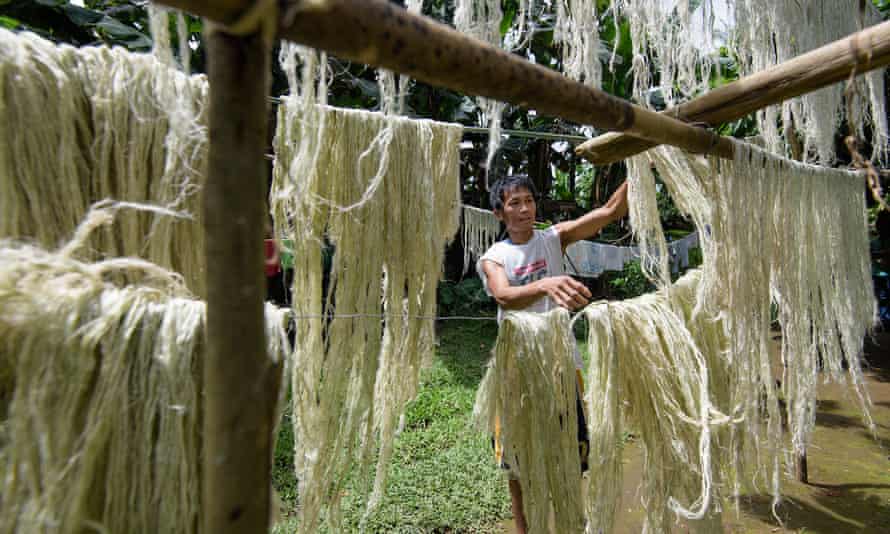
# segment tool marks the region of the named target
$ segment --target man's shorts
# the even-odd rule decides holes
[[[584,389],[583,379],[580,371],[576,371],[577,375],[576,400],[577,424],[577,436],[581,471],[585,473],[588,469],[589,435],[582,399],[583,388]],[[500,445],[500,422],[496,420],[495,429],[495,434],[492,440],[496,460],[500,467],[508,472],[509,479],[518,479],[518,469],[514,469],[510,464],[504,461],[503,456],[503,451]]]

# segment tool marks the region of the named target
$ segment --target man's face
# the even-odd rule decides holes
[[[517,187],[505,193],[504,198],[504,206],[502,210],[497,210],[495,213],[498,218],[505,223],[508,232],[524,232],[533,230],[536,213],[536,205],[534,197],[528,189],[524,187]]]

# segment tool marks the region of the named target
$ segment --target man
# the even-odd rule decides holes
[[[624,216],[627,211],[627,183],[622,184],[603,207],[597,208],[574,220],[561,222],[546,230],[535,230],[536,204],[536,191],[533,183],[525,174],[501,178],[491,188],[490,199],[495,215],[506,227],[508,238],[493,245],[479,260],[477,268],[488,292],[498,303],[498,320],[502,318],[503,310],[520,310],[536,312],[545,312],[558,306],[576,310],[586,305],[591,294],[584,285],[564,273],[563,254],[566,247],[579,240],[593,237],[606,225]],[[521,487],[515,473],[511,471],[509,480],[512,507],[517,533],[526,534],[527,528],[522,501]],[[583,418],[583,413],[579,408],[579,441],[587,441],[586,423]],[[576,352],[576,364],[580,369],[580,359]]]

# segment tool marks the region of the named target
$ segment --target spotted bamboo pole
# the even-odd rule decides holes
[[[838,82],[848,79],[851,73],[861,74],[890,64],[890,22],[884,22],[757,73],[727,84],[669,110],[665,114],[686,121],[714,126],[739,119],[757,110]],[[579,145],[575,152],[595,164],[602,165],[619,161],[655,146],[652,142],[623,133],[606,133]]]
[[[625,132],[657,144],[666,143],[697,153],[713,153],[723,157],[732,158],[733,142],[709,131],[634,105],[626,101],[569,79],[557,72],[468,36],[424,16],[412,14],[387,0],[292,0],[283,4],[279,27],[279,37],[329,52],[341,58],[395,71],[430,84],[446,87],[466,94],[482,96],[534,109],[541,113],[608,130]],[[224,23],[231,23],[246,13],[253,4],[247,1],[227,0],[219,4],[208,0],[161,0],[167,4]]]

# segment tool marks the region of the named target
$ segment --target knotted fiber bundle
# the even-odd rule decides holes
[[[121,257],[90,264],[76,259],[74,253],[86,243],[90,229],[111,220],[108,211],[94,211],[75,242],[56,252],[7,240],[0,241],[0,398],[0,532],[201,532],[201,407],[205,303],[192,297],[177,274],[142,260]],[[289,349],[285,331],[286,311],[266,305],[268,365],[281,368]]]
[[[731,419],[722,412],[727,404],[720,391],[728,387],[726,364],[719,351],[725,348],[725,332],[720,321],[698,322],[693,330],[686,319],[699,273],[691,273],[678,281],[672,292],[661,291],[625,301],[591,304],[583,312],[589,324],[589,347],[592,355],[587,384],[591,443],[587,509],[588,533],[611,531],[621,490],[621,450],[617,446],[624,424],[639,432],[644,455],[644,467],[641,497],[646,509],[645,532],[670,532],[675,513],[691,520],[690,526],[705,532],[720,531],[720,482],[733,473],[728,467],[737,460],[728,446]]]
[[[575,350],[568,312],[560,308],[544,314],[509,312],[503,318],[489,367],[479,389],[474,410],[477,423],[485,430],[497,437],[503,460],[519,475],[526,518],[531,532],[550,532],[549,513],[552,507],[554,516],[553,532],[579,532],[583,530],[584,512],[581,497],[581,473],[578,453],[576,399],[577,378],[573,355]]]
[[[295,244],[294,305],[297,325],[293,389],[296,471],[300,483],[301,529],[312,532],[320,519],[337,525],[340,494],[348,471],[356,461],[366,477],[379,443],[377,468],[370,510],[382,495],[397,424],[406,404],[416,393],[420,368],[432,352],[435,297],[446,242],[456,233],[459,221],[458,156],[459,126],[314,105],[292,97],[283,99],[279,112],[272,204],[278,236],[292,238]],[[331,250],[329,283],[325,285],[325,244]]]
[[[873,424],[868,412],[870,401],[862,385],[860,356],[864,337],[874,323],[876,307],[871,285],[862,175],[842,170],[810,166],[774,156],[749,145],[737,142],[735,161],[705,160],[663,147],[649,151],[644,157],[653,163],[681,211],[690,214],[701,235],[704,264],[691,318],[720,317],[731,340],[725,357],[732,372],[730,402],[732,413],[742,416],[744,423],[734,447],[742,456],[757,458],[759,481],[767,483],[778,500],[782,443],[780,409],[769,353],[771,303],[778,307],[778,321],[782,331],[783,386],[793,448],[799,455],[805,451],[815,419],[816,383],[821,379],[852,384],[868,426]],[[639,217],[632,221],[636,231],[663,239],[658,219]],[[631,180],[650,180],[643,172]]]
[[[207,139],[206,120],[207,82],[203,76],[189,77],[153,55],[132,53],[120,48],[58,46],[31,33],[0,32],[0,139],[0,237],[31,239],[52,250],[69,237],[94,202],[106,199],[149,203],[193,215],[191,220],[143,212],[121,220],[115,226],[94,233],[88,245],[102,257],[138,256],[182,274],[192,293],[203,295],[203,236],[200,225],[199,191],[204,181]]]

